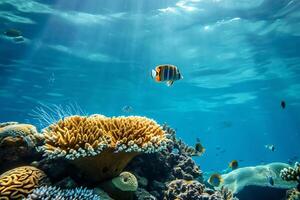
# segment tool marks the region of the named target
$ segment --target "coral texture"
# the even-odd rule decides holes
[[[99,196],[95,194],[93,190],[89,190],[85,188],[67,189],[62,189],[55,187],[50,187],[44,186],[42,187],[37,188],[24,200],[46,200],[44,199],[51,200],[75,200],[100,200]]]
[[[15,122],[0,123],[0,170],[4,170],[13,166],[24,164],[28,164],[35,159],[40,156],[35,149],[36,145],[42,142],[42,138],[41,134],[38,134],[37,129],[33,125],[27,124],[19,124]]]
[[[186,151],[186,145],[182,142],[177,146],[178,141],[175,136],[175,130],[168,127],[164,124],[164,129],[166,133],[169,140],[167,144],[167,148],[160,152],[152,154],[145,154],[137,156],[129,165],[126,169],[133,172],[138,177],[142,177],[147,180],[146,183],[141,182],[140,186],[150,192],[150,196],[151,195],[158,199],[162,199],[164,195],[164,191],[167,189],[165,183],[169,182],[176,179],[183,179],[187,180],[202,179],[202,173],[200,169],[192,159],[189,151]]]
[[[300,183],[300,163],[296,162],[294,166],[295,167],[290,167],[282,169],[280,172],[280,176],[283,180],[288,181],[298,181],[296,182]]]
[[[17,138],[21,138],[26,142],[29,147],[35,147],[36,143],[42,140],[42,135],[38,134],[36,127],[32,125],[28,124],[19,124],[16,122],[7,122],[5,123],[1,123],[0,128],[0,140],[7,137]]]
[[[177,150],[179,154],[184,154],[190,156],[198,156],[202,155],[198,153],[196,149],[184,143],[181,139],[177,139],[176,136],[176,131],[170,127],[166,124],[163,125],[163,130],[165,130],[167,134],[167,136],[172,142],[169,143],[168,148],[171,149],[175,149]]]
[[[286,199],[289,200],[300,200],[300,192],[296,189],[292,189],[287,191]]]
[[[121,173],[123,169],[131,159],[140,153],[151,153],[163,150],[166,146],[167,139],[163,130],[156,122],[148,118],[135,116],[125,117],[116,117],[110,118],[99,115],[93,115],[91,116],[72,116],[62,119],[43,130],[45,137],[45,143],[41,148],[46,156],[50,158],[56,158],[63,157],[72,161],[90,180],[99,181],[111,178]]]
[[[137,179],[132,173],[128,172],[122,172],[119,176],[114,178],[111,180],[101,183],[100,186],[102,189],[114,199],[124,200],[128,200],[133,198],[133,192],[135,192],[136,191],[138,187],[138,183]]]
[[[112,182],[114,186],[122,191],[136,191],[138,187],[138,183],[136,178],[132,173],[128,172],[122,172],[119,176],[112,179]]]
[[[29,194],[36,188],[45,184],[49,181],[48,180],[44,172],[34,167],[28,166],[22,166],[24,167],[19,167],[6,172],[0,176],[0,194],[1,200],[8,200],[19,199],[24,198]]]
[[[222,200],[224,199],[221,194],[222,193],[218,192],[210,194],[205,192],[205,186],[199,182],[197,181],[187,181],[182,179],[178,179],[173,181],[168,184],[168,189],[165,193],[164,200],[204,200],[208,199],[209,200],[211,199]]]

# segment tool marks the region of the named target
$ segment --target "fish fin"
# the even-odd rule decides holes
[[[172,85],[174,82],[175,81],[170,80],[172,81],[167,81],[167,85],[168,87]]]
[[[158,74],[156,70],[152,70],[151,73],[151,77],[154,79],[157,75]]]

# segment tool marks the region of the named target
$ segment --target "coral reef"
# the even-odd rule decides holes
[[[283,180],[287,181],[291,181],[295,182],[296,181],[298,183],[297,188],[295,188],[291,190],[287,191],[287,199],[290,200],[299,200],[300,198],[300,163],[296,162],[294,165],[294,167],[289,167],[285,168],[280,171],[280,176]]]
[[[114,178],[111,180],[100,184],[100,187],[114,199],[122,200],[126,200],[133,199],[133,195],[136,190],[137,190],[138,186],[138,182],[136,178],[132,173],[128,172],[122,172],[119,176]]]
[[[176,179],[168,184],[168,189],[165,193],[164,200],[169,200],[180,199],[178,200],[189,199],[194,200],[199,199],[203,199],[200,197],[204,190],[205,186],[202,184],[196,181],[188,181],[181,179]]]
[[[292,190],[288,190],[286,194],[286,200],[300,200],[300,192],[296,189],[290,189]]]
[[[24,167],[19,167],[6,172],[0,176],[0,194],[1,200],[8,200],[19,199],[24,198],[29,194],[36,188],[48,183],[48,180],[44,172],[34,167],[28,166],[22,166]]]
[[[89,190],[85,188],[79,187],[81,188],[71,189],[62,189],[55,187],[42,186],[42,187],[37,188],[24,200],[45,200],[43,199],[52,200],[60,200],[58,199],[69,200],[79,199],[82,200],[99,200],[102,198],[96,194],[95,194],[93,190]]]
[[[28,149],[30,149],[29,155],[38,154],[34,159],[25,159],[33,166],[26,166],[8,171],[0,176],[0,199],[19,199],[24,198],[33,200],[44,199],[97,199],[110,200],[114,199],[123,200],[153,200],[162,199],[169,200],[173,199],[182,200],[188,199],[227,200],[233,199],[232,193],[223,187],[218,191],[207,188],[203,183],[202,172],[193,160],[191,156],[199,156],[203,152],[187,145],[181,140],[176,138],[175,130],[165,126],[161,126],[154,121],[145,117],[132,116],[126,117],[106,117],[102,115],[94,115],[86,116],[73,115],[65,117],[43,129],[40,135],[34,126],[13,122],[0,124],[0,142],[7,141],[7,137],[17,138]],[[19,143],[12,143],[12,148],[19,148]],[[92,191],[83,187],[94,188]],[[48,185],[49,179],[53,183]],[[24,160],[23,156],[18,160]],[[38,148],[38,153],[34,150]],[[40,155],[44,154],[44,158]]]
[[[189,181],[181,179],[177,179],[172,181],[168,184],[168,189],[165,193],[164,200],[216,200],[221,200],[225,199],[221,192],[211,192],[213,191],[206,192],[205,187],[204,185],[197,181]],[[229,196],[227,189],[226,192],[226,199],[231,199],[233,195]]]
[[[294,166],[295,167],[288,167],[281,170],[280,175],[281,178],[286,181],[298,181],[296,182],[300,183],[300,163],[296,162]]]
[[[135,116],[125,117],[116,117],[110,118],[99,115],[93,115],[89,116],[71,116],[60,120],[55,124],[53,124],[43,130],[45,137],[45,143],[41,148],[47,158],[56,158],[63,157],[72,161],[85,175],[89,180],[100,181],[114,177],[121,173],[123,169],[128,163],[133,158],[140,153],[153,153],[163,150],[166,146],[167,139],[163,130],[156,122],[148,118]]]
[[[165,130],[167,134],[167,136],[172,142],[169,143],[168,146],[169,149],[176,150],[178,151],[178,154],[182,154],[190,156],[200,156],[199,152],[194,148],[185,144],[181,139],[177,139],[176,136],[176,131],[170,127],[166,124],[163,124],[163,130]]]
[[[33,125],[27,124],[19,124],[16,122],[6,122],[0,124],[0,169],[1,171],[10,167],[23,164],[28,164],[32,161],[40,156],[36,151],[35,147],[42,142],[42,138],[41,134],[38,134],[37,129]]]
[[[168,127],[165,125],[163,127],[167,134],[169,140],[167,144],[167,148],[160,152],[152,154],[145,154],[137,156],[128,166],[125,170],[132,171],[138,178],[139,184],[141,188],[146,190],[139,190],[139,193],[136,193],[136,199],[142,199],[142,196],[146,196],[151,199],[155,198],[158,199],[163,199],[164,194],[167,189],[166,183],[176,179],[194,180],[197,179],[202,180],[202,173],[200,169],[192,159],[191,157],[190,151],[187,151],[188,147],[181,141],[177,140],[175,134],[175,130]]]

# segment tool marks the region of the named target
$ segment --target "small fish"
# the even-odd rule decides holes
[[[198,156],[202,155],[205,151],[206,150],[201,143],[199,137],[198,139],[197,137],[195,147],[197,157]]]
[[[286,102],[283,100],[282,99],[281,104],[282,109],[285,109],[286,105]]]
[[[127,105],[123,107],[122,110],[123,112],[128,113],[132,112],[133,110],[133,108],[131,106]]]
[[[16,29],[8,29],[4,31],[4,35],[8,36],[6,37],[11,37],[15,38],[18,37],[22,37],[22,32]]]
[[[271,144],[267,144],[266,146],[265,144],[265,148],[266,148],[273,152],[275,151],[275,145]]]
[[[183,79],[183,77],[179,71],[179,70],[176,66],[168,64],[163,64],[165,65],[160,65],[156,66],[156,68],[152,70],[151,74],[152,78],[156,80],[157,82],[161,82],[165,81],[167,82],[167,86],[171,86],[174,82],[175,81],[182,79]]]
[[[274,186],[274,180],[272,176],[267,176],[268,183],[272,186]]]
[[[229,169],[230,167],[233,171],[234,170],[238,168],[238,161],[236,160],[232,160],[229,164]]]
[[[223,179],[220,174],[216,173],[214,174],[212,174],[208,180],[208,183],[213,186],[216,187],[218,187],[223,181]]]

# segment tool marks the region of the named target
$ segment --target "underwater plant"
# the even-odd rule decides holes
[[[74,115],[80,115],[84,116],[88,114],[87,113],[83,111],[83,109],[76,103],[70,103],[65,105],[65,106],[53,104],[49,104],[39,103],[40,105],[33,109],[29,116],[31,116],[33,120],[36,120],[40,127],[43,128],[48,126],[56,122],[61,119],[63,119],[66,117]]]

